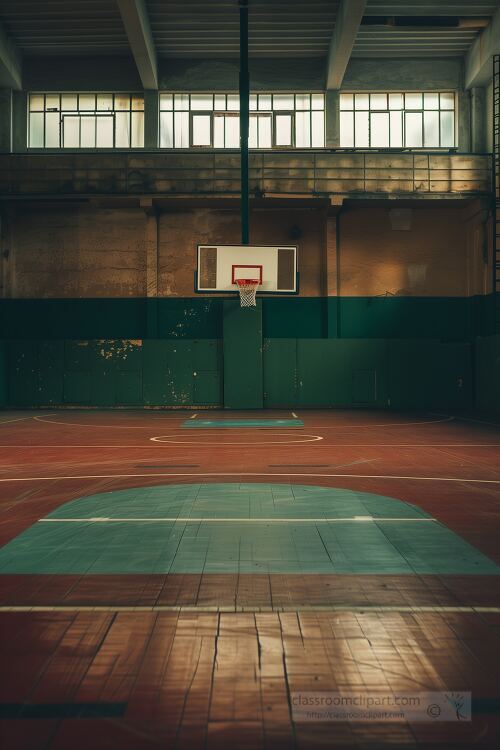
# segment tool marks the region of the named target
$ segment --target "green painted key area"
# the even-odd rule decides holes
[[[284,484],[245,483],[173,485],[136,488],[94,495],[69,502],[19,535],[0,550],[0,573],[34,574],[235,573],[483,574],[499,574],[500,567],[454,533],[414,506],[392,498],[342,489]]]
[[[298,419],[226,419],[212,420],[188,419],[182,423],[182,427],[187,428],[221,428],[242,427],[246,428],[257,427],[300,427],[304,425],[303,421]]]

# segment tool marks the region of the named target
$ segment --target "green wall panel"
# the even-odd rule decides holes
[[[500,414],[500,335],[496,335],[477,339],[476,345],[476,406],[483,411],[493,414]]]
[[[255,308],[242,308],[238,300],[224,300],[224,307],[223,344],[224,372],[224,404],[226,408],[242,409],[263,407],[263,353],[262,324],[262,304],[259,300]]]
[[[264,374],[264,407],[284,407],[295,406],[297,401],[297,339],[284,338],[286,339],[265,339],[264,346],[263,370]]]
[[[8,402],[7,370],[7,350],[6,346],[4,342],[0,342],[0,409],[6,406]]]

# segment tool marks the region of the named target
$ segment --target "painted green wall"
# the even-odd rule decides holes
[[[224,404],[226,408],[237,409],[259,409],[263,407],[263,357],[262,334],[262,302],[258,300],[255,308],[246,309],[240,306],[239,300],[225,300],[223,304],[224,313],[223,330],[224,390]]]
[[[500,414],[500,335],[484,337],[478,338],[476,344],[476,405],[480,410],[494,414]]]
[[[6,346],[4,342],[0,342],[0,409],[6,406],[8,402],[7,379],[7,357]]]
[[[472,297],[329,297],[267,298],[262,299],[263,335],[268,338],[438,338],[458,341],[471,340],[478,334],[493,334],[493,296]],[[42,300],[30,299],[0,299],[0,339],[84,339],[105,338],[222,339],[223,299],[195,297],[191,298]]]

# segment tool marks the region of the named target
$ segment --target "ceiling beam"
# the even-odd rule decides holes
[[[22,61],[21,54],[15,45],[7,35],[0,23],[0,88],[22,89]]]
[[[331,38],[327,62],[327,90],[340,89],[356,38],[358,30],[366,5],[366,0],[342,0],[338,12],[334,30]]]
[[[129,42],[144,89],[158,89],[157,57],[146,7],[145,0],[117,0],[120,11]]]
[[[477,86],[484,86],[492,79],[493,69],[492,59],[494,54],[500,54],[500,7],[491,19],[489,24],[475,40],[467,53],[465,61],[465,86],[467,89]]]

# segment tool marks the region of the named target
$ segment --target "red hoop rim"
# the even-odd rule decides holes
[[[241,279],[236,279],[235,282],[239,288],[241,285],[242,287],[256,285],[254,286],[259,286],[260,284],[260,280],[256,279],[247,279],[239,278]]]

